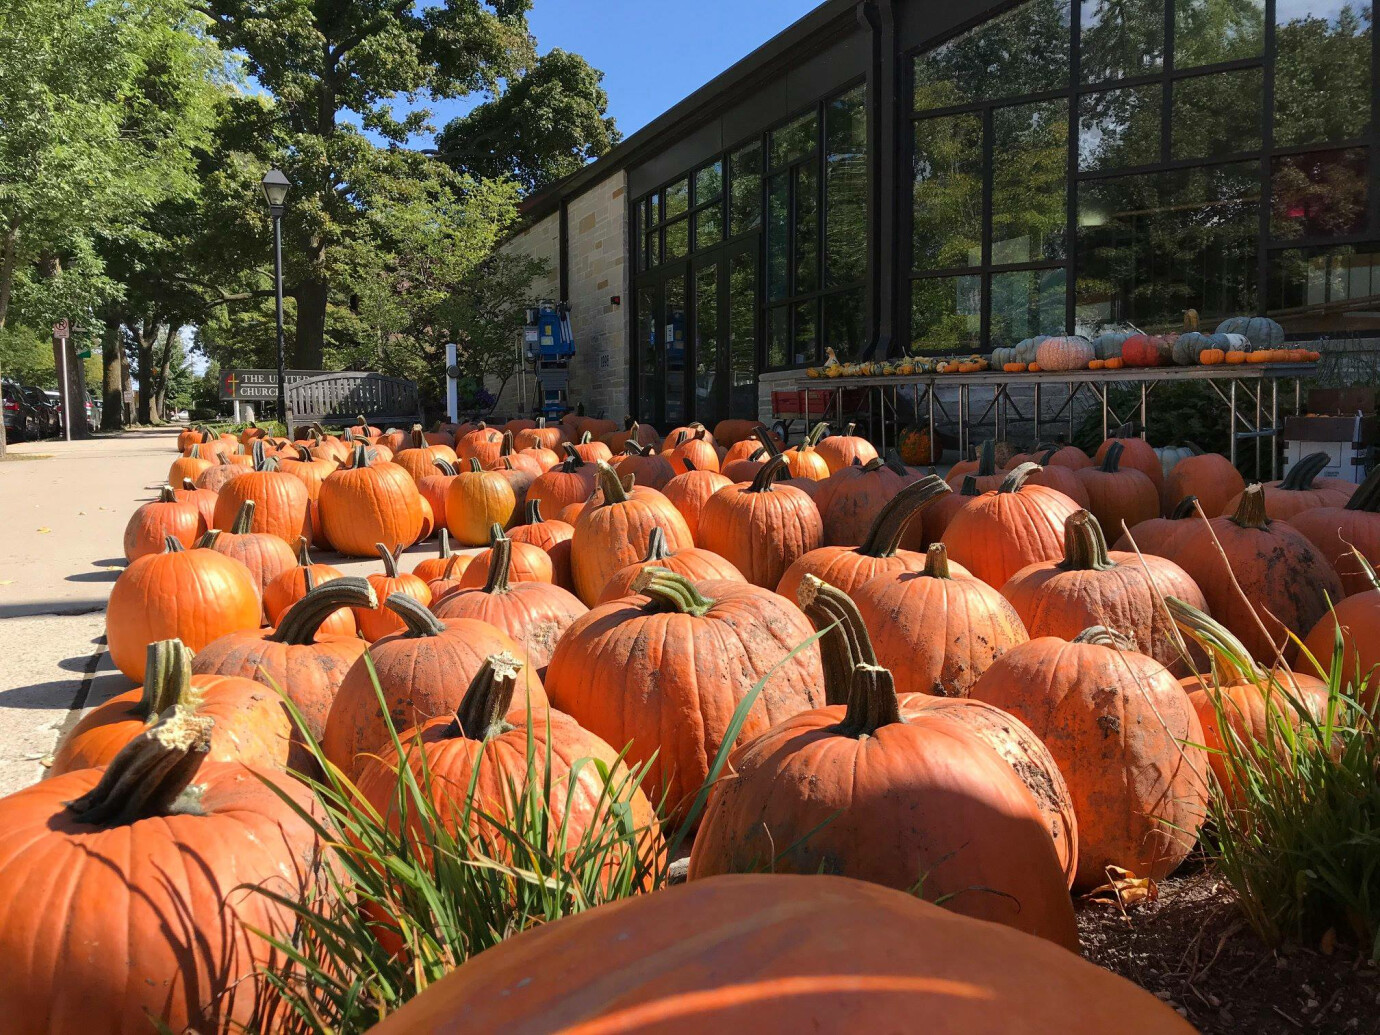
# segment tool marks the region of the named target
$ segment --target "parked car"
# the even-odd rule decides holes
[[[2,414],[8,441],[20,441],[37,439],[41,435],[42,423],[39,413],[24,393],[24,386],[12,380],[5,380],[0,387],[0,410]]]
[[[56,400],[56,393],[43,390],[34,386],[23,386],[23,394],[38,414],[40,425],[40,437],[60,436],[61,430],[60,412]]]
[[[87,413],[90,426],[93,431],[98,430],[101,425],[103,417],[103,402],[101,396],[93,389],[88,389]]]

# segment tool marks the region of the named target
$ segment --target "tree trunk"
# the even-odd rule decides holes
[[[101,429],[108,431],[119,431],[125,424],[123,409],[123,377],[124,355],[121,326],[118,318],[112,318],[106,322],[106,329],[102,342],[102,410]]]
[[[154,393],[154,358],[153,354],[158,325],[151,315],[138,322],[135,330],[137,365],[137,376],[139,383],[137,414],[137,422],[147,426],[155,423],[154,414],[151,406]]]
[[[175,320],[169,322],[161,342],[156,363],[152,405],[153,411],[157,416],[157,422],[161,423],[165,420],[167,392],[172,354],[180,324]]]
[[[6,230],[0,242],[0,330],[4,330],[12,291],[13,280],[17,259],[17,249],[18,227],[12,224]],[[3,442],[3,428],[0,426],[0,442]]]
[[[294,293],[297,318],[295,349],[287,358],[288,365],[297,369],[318,370],[323,369],[324,357],[324,335],[329,286],[325,279],[312,277],[299,283]]]
[[[122,426],[127,426],[134,422],[134,412],[133,401],[134,397],[132,371],[128,353],[122,349],[120,368],[120,376],[121,398],[120,408],[122,416]],[[124,334],[121,330],[121,337],[123,340]]]

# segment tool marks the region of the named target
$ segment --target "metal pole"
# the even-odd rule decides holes
[[[1237,447],[1236,424],[1237,408],[1236,404],[1237,388],[1237,381],[1233,378],[1230,383],[1229,419],[1230,459],[1234,467],[1237,462]]]
[[[447,410],[449,421],[453,423],[459,423],[458,410],[458,379],[451,375],[451,370],[456,367],[458,362],[457,347],[455,343],[446,343],[445,348],[445,359],[447,367]]]
[[[1033,397],[1034,395],[1033,407],[1034,441],[1038,445],[1040,441],[1041,384],[1039,380],[1035,380],[1033,387]]]
[[[59,396],[63,428],[63,440],[70,442],[72,438],[71,428],[72,424],[72,416],[71,412],[74,408],[68,375],[67,352],[67,338],[60,338],[58,352],[61,359],[61,389]]]
[[[278,374],[278,417],[283,426],[285,437],[292,438],[291,431],[287,426],[284,320],[281,233],[282,211],[277,211],[273,213],[274,237],[274,262],[276,309],[276,327]]]
[[[1271,423],[1271,429],[1272,433],[1270,441],[1271,469],[1271,480],[1278,479],[1279,441],[1279,407],[1278,378],[1272,380]]]

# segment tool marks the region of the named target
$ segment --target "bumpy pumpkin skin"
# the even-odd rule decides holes
[[[290,898],[300,898],[311,885],[318,847],[310,828],[263,780],[268,779],[306,810],[314,808],[310,793],[295,779],[233,763],[207,761],[194,777],[201,790],[196,811],[158,816],[123,825],[94,825],[78,822],[64,806],[94,788],[102,772],[86,768],[46,780],[0,801],[0,822],[7,833],[0,846],[0,915],[19,918],[43,903],[41,920],[0,925],[0,947],[10,962],[0,970],[0,999],[6,1032],[15,1035],[129,1035],[150,1030],[150,1015],[173,1029],[227,1035],[255,1023],[254,997],[265,994],[253,977],[264,966],[283,967],[285,962],[251,928],[287,940],[295,927],[293,912],[243,885],[258,885]]]
[[[688,527],[677,509],[658,490],[636,487],[626,491],[612,467],[602,464],[598,467],[603,499],[585,507],[575,520],[572,542],[572,573],[577,595],[588,607],[596,604],[608,580],[622,568],[645,557],[653,528],[659,528],[664,532],[668,548],[674,551],[695,546]]]
[[[796,606],[775,594],[744,583],[722,580],[693,583],[694,589],[713,603],[704,615],[685,614],[643,597],[632,597],[598,606],[575,622],[558,643],[545,677],[552,705],[576,718],[581,724],[619,750],[629,745],[628,760],[639,764],[654,758],[643,783],[652,801],[660,801],[665,789],[667,806],[682,812],[703,784],[736,706],[760,678],[815,633]],[[815,691],[823,682],[818,646],[814,643],[775,670],[748,716],[739,738],[747,739],[790,716],[822,702]]]
[[[841,732],[846,708],[834,705],[796,715],[735,750],[727,775],[716,784],[690,856],[690,881],[726,873],[831,873],[907,890],[923,879],[923,895],[932,901],[953,895],[945,906],[960,914],[1011,926],[1076,951],[1079,939],[1061,867],[1032,795],[1008,764],[974,734],[917,710],[860,738]],[[973,893],[978,886],[998,893]]]
[[[1008,652],[988,669],[971,689],[971,697],[1009,711],[1022,721],[1045,743],[1065,778],[1074,801],[1079,835],[1079,863],[1074,888],[1085,889],[1104,884],[1107,864],[1123,867],[1140,876],[1161,879],[1173,871],[1190,852],[1206,813],[1206,761],[1200,724],[1184,689],[1162,665],[1144,655],[1095,643],[1068,642],[1054,637],[1041,637]]]
[[[199,535],[206,531],[205,523],[197,507],[192,503],[179,501],[170,486],[164,486],[158,499],[137,508],[126,527],[123,543],[126,560],[131,562],[139,557],[160,552],[164,549],[166,536],[172,535],[186,548],[192,547]]]
[[[763,874],[715,877],[609,905],[518,935],[459,968],[379,1025],[372,1035],[514,1030],[612,1032],[632,1027],[675,1035],[720,1032],[905,1032],[919,1029],[949,1035],[999,1035],[1056,1031],[1070,1035],[1190,1035],[1195,1030],[1166,1005],[1132,984],[1054,945],[998,925],[981,924],[892,889],[837,877]]]
[[[363,446],[355,451],[355,467],[338,469],[322,482],[318,505],[320,516],[327,539],[342,554],[357,557],[374,557],[377,543],[382,542],[394,549],[414,543],[422,526],[421,496],[411,475],[396,464],[360,462]]]
[[[1343,685],[1359,686],[1362,680],[1366,681],[1366,693],[1363,699],[1371,706],[1380,694],[1380,684],[1374,671],[1380,664],[1380,589],[1346,597],[1321,618],[1304,639],[1304,645],[1325,671],[1330,667],[1334,651],[1337,625],[1341,626],[1343,637]],[[1298,669],[1313,672],[1312,666],[1302,658],[1297,664]]]
[[[1227,458],[1215,453],[1205,453],[1180,460],[1166,475],[1161,492],[1162,511],[1167,515],[1172,512],[1181,500],[1190,495],[1198,497],[1205,513],[1211,516],[1220,514],[1230,500],[1244,491],[1245,483],[1240,473]]]

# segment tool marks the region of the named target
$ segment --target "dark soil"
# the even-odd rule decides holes
[[[1124,915],[1117,905],[1082,901],[1077,912],[1085,957],[1139,984],[1175,1008],[1207,1035],[1289,1035],[1301,1031],[1346,1035],[1380,1035],[1380,969],[1359,955],[1354,947],[1339,943],[1324,952],[1324,945],[1268,947],[1244,924],[1229,887],[1208,869],[1162,882],[1157,901],[1133,907]]]

